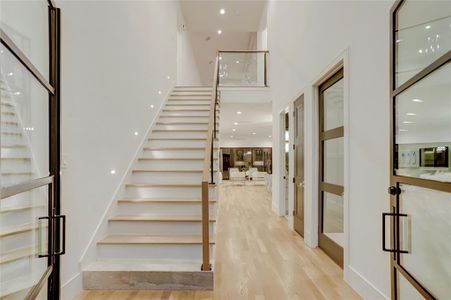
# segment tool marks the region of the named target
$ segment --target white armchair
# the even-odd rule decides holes
[[[229,176],[230,180],[245,180],[246,175],[245,172],[241,172],[237,169],[239,168],[229,168]]]

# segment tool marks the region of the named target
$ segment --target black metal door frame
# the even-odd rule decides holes
[[[4,198],[31,190],[39,187],[48,186],[49,195],[48,198],[48,216],[40,218],[48,220],[48,254],[42,257],[48,257],[48,267],[39,281],[30,291],[27,296],[27,299],[34,299],[40,292],[43,287],[47,284],[48,288],[48,299],[60,299],[60,255],[65,254],[65,216],[61,215],[60,190],[60,59],[61,55],[60,36],[60,9],[55,6],[53,0],[40,0],[47,3],[48,7],[49,43],[49,80],[47,80],[13,41],[1,28],[0,31],[0,41],[5,48],[27,69],[48,92],[49,98],[49,176],[32,180],[6,187],[1,187],[1,197]]]
[[[399,296],[398,276],[401,276],[409,282],[413,288],[427,300],[433,300],[437,299],[432,293],[401,265],[401,255],[407,252],[401,249],[400,237],[401,221],[399,220],[407,215],[401,213],[400,208],[400,196],[402,192],[401,187],[403,184],[445,192],[451,193],[451,183],[447,182],[441,182],[420,178],[401,176],[396,174],[396,170],[398,162],[398,157],[396,141],[396,97],[409,88],[444,65],[451,62],[451,51],[449,51],[405,82],[396,88],[396,33],[398,29],[398,22],[397,15],[400,9],[407,0],[397,0],[390,11],[390,185],[388,191],[390,195],[390,213],[382,213],[382,250],[390,253],[391,287],[391,299],[398,300]],[[390,236],[391,248],[386,247],[385,234],[385,224],[387,216],[390,220]]]

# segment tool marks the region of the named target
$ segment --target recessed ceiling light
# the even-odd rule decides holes
[[[219,60],[222,60],[222,57],[220,55]]]
[[[253,131],[252,135],[256,135],[255,131],[254,133]]]
[[[152,105],[151,103],[150,108],[152,108],[153,110],[154,106],[153,103]]]
[[[416,116],[416,113],[406,113],[407,116]]]
[[[222,30],[220,28],[217,32],[218,35],[221,35],[222,34]]]
[[[6,75],[9,76],[13,76],[14,75],[13,72],[10,72]]]
[[[138,136],[139,134],[136,130],[134,133],[135,136]]]
[[[110,174],[114,175],[115,173],[116,175],[116,170],[112,169],[111,171],[110,169]]]
[[[425,102],[423,100],[416,98],[411,100],[414,102],[421,103]]]
[[[237,59],[236,64],[239,64],[241,62],[238,60]]]
[[[232,129],[233,132],[236,132],[236,129]]]
[[[238,122],[235,122],[232,124],[237,125],[238,125]]]
[[[240,115],[243,113],[241,111],[237,111],[237,114]]]
[[[167,79],[169,80],[171,78],[168,74]]]
[[[221,8],[223,9],[220,9],[220,14],[223,15],[226,13],[225,9]]]
[[[271,138],[273,136],[269,135],[268,138]]]
[[[425,29],[430,29],[431,27],[431,25],[427,25],[426,24]]]
[[[420,49],[418,51],[420,54],[424,52],[422,51],[424,50]]]
[[[159,89],[158,94],[161,95],[162,93],[161,89],[160,91]]]
[[[14,93],[14,95],[18,95],[17,96],[21,94],[21,93],[22,92],[18,91]]]
[[[404,124],[414,124],[414,122],[410,121],[403,121]]]

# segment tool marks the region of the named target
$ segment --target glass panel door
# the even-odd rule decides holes
[[[343,214],[344,170],[344,115],[343,105],[344,99],[343,70],[341,69],[324,82],[319,88],[319,104],[320,120],[319,124],[320,132],[319,143],[320,147],[319,158],[319,170],[320,174],[319,179],[319,246],[338,264],[343,267],[343,259],[344,234],[343,225],[344,221]]]
[[[451,168],[450,160],[451,132],[451,1],[415,1],[405,0],[397,2],[393,8],[391,35],[392,50],[391,83],[392,108],[391,185],[389,189],[391,206],[391,212],[382,216],[390,216],[390,224],[391,239],[390,247],[385,247],[385,238],[383,242],[383,250],[391,252],[392,299],[449,299],[451,292]]]

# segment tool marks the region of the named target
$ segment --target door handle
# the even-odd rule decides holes
[[[402,250],[390,249],[386,247],[386,234],[385,236],[386,230],[386,223],[385,221],[387,216],[389,216],[393,218],[398,216],[403,217],[407,217],[407,214],[388,213],[384,212],[383,214],[382,212],[382,250],[385,252],[391,252],[408,253],[408,251]]]
[[[38,247],[37,245],[38,250],[37,253],[39,258],[48,257],[49,257],[50,254],[49,253],[50,249],[47,249],[47,254],[42,254],[42,228],[43,228],[42,224],[42,220],[49,220],[51,219],[47,216],[43,217],[39,217],[38,220]]]
[[[60,231],[62,235],[62,239],[61,237],[62,243],[61,251],[53,253],[56,256],[64,255],[66,251],[66,215],[57,215],[53,218],[57,220],[62,220],[62,227]]]

